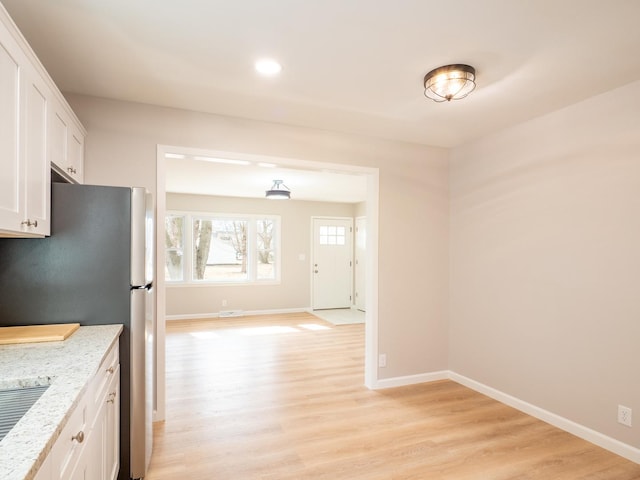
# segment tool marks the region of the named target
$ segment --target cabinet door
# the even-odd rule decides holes
[[[33,480],[52,480],[52,469],[51,462],[52,464],[51,456],[48,456],[38,470]]]
[[[67,112],[64,106],[54,101],[50,120],[49,135],[50,160],[53,166],[55,166],[58,172],[78,183],[83,183],[84,147],[84,135],[73,119]]]
[[[47,143],[47,127],[49,106],[53,95],[51,90],[36,68],[31,64],[16,40],[3,25],[0,29],[0,172],[0,232],[22,236],[40,236],[50,234],[50,173]]]
[[[119,472],[120,442],[120,432],[119,428],[120,424],[120,367],[118,366],[113,376],[109,385],[106,401],[106,406],[104,422],[104,443],[103,447],[104,457],[104,467],[103,480],[116,480]]]
[[[102,471],[103,473],[103,453],[102,449],[103,441],[103,436],[102,425],[99,420],[95,425],[94,429],[90,433],[89,438],[81,459],[79,463],[83,466],[83,472],[84,476],[79,478],[83,480],[103,480]]]
[[[56,479],[69,479],[84,478],[85,462],[81,461],[83,457],[84,448],[89,440],[90,426],[90,420],[87,415],[88,411],[86,397],[83,396],[74,410],[56,442],[53,446],[51,452],[53,470],[51,475]]]
[[[0,230],[19,231],[22,220],[22,206],[24,199],[22,188],[24,173],[20,159],[19,137],[20,133],[20,89],[22,73],[21,65],[25,63],[22,52],[11,36],[4,28],[0,28],[0,169],[1,173],[0,178]]]
[[[49,235],[50,231],[50,168],[47,156],[47,124],[51,93],[42,79],[32,67],[26,66],[24,72],[23,96],[24,100],[24,128],[22,137],[25,169],[25,206],[22,226],[24,232],[32,234]]]
[[[67,161],[68,154],[67,151],[68,121],[63,111],[59,108],[57,104],[54,104],[50,112],[48,131],[49,153],[51,163],[56,165],[61,171],[68,174],[66,169],[68,168]]]
[[[83,183],[84,179],[84,174],[83,170],[84,166],[84,136],[78,128],[78,127],[71,123],[71,127],[69,130],[69,135],[67,139],[68,147],[68,161],[70,170],[69,171],[72,177],[79,183]]]

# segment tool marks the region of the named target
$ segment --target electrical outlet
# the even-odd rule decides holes
[[[225,299],[223,300],[222,301],[222,307],[226,307],[228,304],[227,300]]]
[[[617,418],[619,423],[629,427],[633,426],[632,425],[632,409],[628,407],[622,405],[618,405],[618,414]]]
[[[379,367],[384,368],[382,367],[386,367],[387,361],[387,359],[386,354],[380,354],[379,357]]]

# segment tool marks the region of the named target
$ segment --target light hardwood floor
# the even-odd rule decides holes
[[[147,480],[279,480],[406,479],[543,480],[578,479],[621,480],[640,479],[640,466],[606,451],[453,382],[444,381],[372,392],[363,386],[364,325],[332,325],[306,313],[285,315],[173,322],[167,327],[167,422],[156,424],[154,452]]]

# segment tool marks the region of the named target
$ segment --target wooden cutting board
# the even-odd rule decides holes
[[[0,327],[0,345],[28,343],[43,342],[60,341],[64,340],[79,328],[80,323],[71,323],[69,324],[35,325],[27,326]]]

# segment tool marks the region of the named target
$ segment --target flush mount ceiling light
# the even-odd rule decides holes
[[[260,59],[255,64],[255,68],[258,73],[264,76],[275,76],[281,72],[282,68],[281,64],[276,61],[272,59]]]
[[[472,92],[475,88],[475,69],[469,65],[461,64],[453,64],[451,65],[443,66],[430,71],[424,78],[424,95],[429,98],[437,102],[441,102],[455,100],[464,98]]]
[[[290,191],[288,187],[283,184],[283,180],[273,180],[273,184],[270,190],[267,190],[265,193],[266,198],[271,199],[290,199]]]

